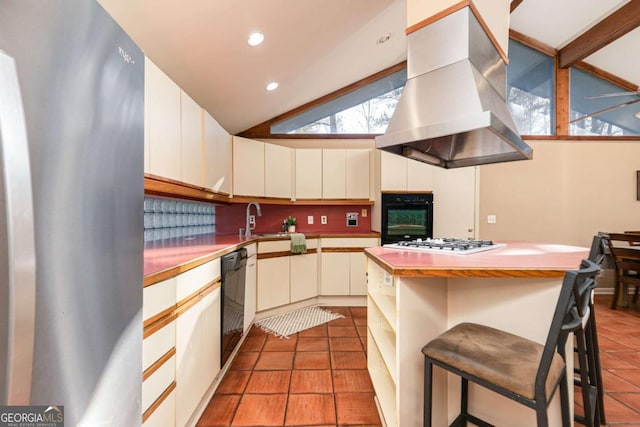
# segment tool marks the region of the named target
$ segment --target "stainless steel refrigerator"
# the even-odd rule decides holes
[[[0,0],[0,193],[0,405],[64,405],[65,426],[129,426],[141,423],[142,282],[143,222],[144,55],[95,0]]]

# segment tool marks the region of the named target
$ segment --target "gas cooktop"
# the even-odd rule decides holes
[[[421,251],[425,252],[453,254],[465,255],[495,249],[506,246],[506,244],[493,242],[488,240],[470,240],[450,238],[445,238],[441,239],[419,239],[408,241],[401,241],[396,243],[382,245],[386,248]]]

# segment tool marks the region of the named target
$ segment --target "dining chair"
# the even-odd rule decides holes
[[[629,286],[635,286],[635,290],[633,300],[633,304],[637,303],[638,297],[638,291],[640,287],[640,248],[637,244],[640,240],[640,236],[633,233],[608,233],[608,247],[613,259],[615,272],[615,278],[614,295],[611,308],[615,310],[620,303],[626,301]]]
[[[586,322],[588,302],[600,269],[596,263],[583,259],[579,269],[565,272],[563,281],[546,340],[544,345],[514,334],[476,323],[461,323],[450,329],[424,346],[422,350],[425,362],[424,377],[424,427],[432,427],[432,377],[434,365],[461,377],[461,390],[460,413],[450,426],[463,426],[467,422],[482,426],[491,426],[488,422],[468,412],[468,390],[470,381],[528,407],[535,410],[538,427],[549,426],[547,408],[559,388],[563,426],[570,426],[570,407],[566,368],[565,346],[569,335]]]

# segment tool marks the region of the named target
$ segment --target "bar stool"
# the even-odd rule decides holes
[[[582,329],[574,333],[576,344],[574,348],[574,353],[577,357],[577,364],[574,370],[574,385],[580,386],[585,416],[574,415],[574,420],[582,425],[595,426],[606,425],[604,401],[604,390],[601,369],[594,302],[593,289],[588,302],[588,307],[583,310],[588,310],[588,320]],[[597,264],[602,268],[607,254],[608,243],[607,234],[600,233],[593,238],[588,259]],[[586,348],[586,362],[580,352],[579,340],[582,335]]]
[[[463,323],[452,328],[427,344],[422,350],[425,362],[424,377],[424,427],[432,427],[432,373],[434,365],[461,377],[461,395],[460,413],[450,426],[461,426],[468,422],[481,426],[490,426],[490,424],[468,412],[468,385],[470,381],[535,410],[538,426],[549,426],[547,408],[558,388],[560,395],[563,426],[570,426],[570,408],[564,350],[568,337],[586,320],[581,317],[577,305],[584,305],[584,300],[589,298],[599,269],[598,265],[588,260],[583,260],[579,270],[566,271],[547,338],[544,345],[510,333],[479,324]]]

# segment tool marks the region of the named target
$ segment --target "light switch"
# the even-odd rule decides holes
[[[308,217],[307,223],[310,224],[314,224],[314,217],[310,215]]]
[[[487,218],[487,223],[491,224],[495,224],[497,221],[496,215],[488,215]]]

